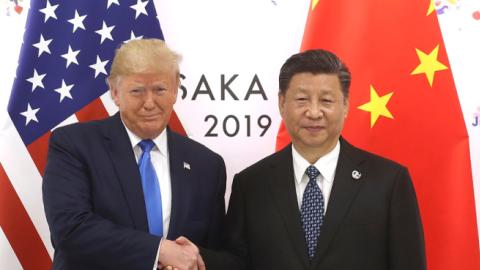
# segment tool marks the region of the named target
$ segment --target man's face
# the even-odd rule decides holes
[[[120,76],[116,81],[111,83],[110,87],[112,97],[115,103],[119,108],[121,118],[128,129],[143,139],[154,138],[158,136],[165,128],[168,123],[177,95],[178,89],[178,85],[175,73],[170,71],[159,73],[145,73],[132,75]]]
[[[299,73],[293,76],[285,94],[279,94],[279,107],[281,115],[295,147],[301,154],[310,153],[315,153],[316,156],[320,157],[332,150],[338,141],[341,132],[348,112],[348,100],[344,98],[338,77],[334,74],[325,74]]]

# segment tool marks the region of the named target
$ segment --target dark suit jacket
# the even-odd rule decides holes
[[[118,114],[105,120],[76,124],[56,129],[51,135],[47,164],[43,181],[43,196],[47,220],[50,227],[52,241],[55,251],[52,269],[152,269],[159,245],[160,238],[149,234],[140,175],[128,135]],[[174,239],[183,234],[196,244],[214,248],[220,245],[220,230],[225,215],[224,196],[226,180],[225,166],[222,158],[202,145],[168,130],[167,136],[168,142],[172,195],[171,216],[168,239]],[[184,162],[190,164],[190,169],[185,168]]]
[[[307,269],[330,270],[394,270],[425,270],[424,242],[422,227],[414,190],[407,169],[393,162],[358,149],[341,139],[340,153],[333,186],[315,257],[309,262],[295,190],[291,146],[260,161],[236,175],[234,179],[225,228],[226,233],[225,248],[233,256],[202,250],[208,269],[229,269],[296,270]],[[354,179],[351,174],[355,170],[361,173],[360,179]]]

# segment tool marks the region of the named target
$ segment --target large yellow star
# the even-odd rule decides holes
[[[382,116],[393,119],[393,117],[387,107],[387,104],[393,94],[393,91],[381,97],[380,98],[373,86],[370,84],[370,101],[358,107],[360,109],[371,113],[371,118],[370,125],[371,129],[375,124],[380,115]]]
[[[435,0],[431,0],[430,3],[428,10],[426,15],[428,16],[429,15],[434,11],[435,11],[435,3],[434,5]]]
[[[433,81],[435,74],[435,72],[448,69],[449,68],[437,60],[438,54],[439,45],[438,45],[428,54],[427,54],[417,48],[416,51],[417,55],[421,63],[410,73],[413,75],[424,73],[426,76],[431,87],[433,85]]]
[[[312,0],[311,10],[313,11],[317,5],[319,1],[320,0]]]

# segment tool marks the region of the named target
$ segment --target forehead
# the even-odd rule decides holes
[[[152,73],[140,73],[127,75],[123,75],[119,76],[119,83],[123,85],[138,84],[144,84],[167,83],[173,83],[175,80],[175,73],[171,72],[161,72],[159,73],[156,72]]]
[[[341,93],[341,86],[339,78],[336,74],[324,74],[302,73],[296,73],[292,78],[289,85],[287,92],[305,92],[328,93]]]

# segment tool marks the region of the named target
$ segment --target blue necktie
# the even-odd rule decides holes
[[[309,258],[311,259],[314,257],[320,232],[321,227],[323,223],[324,214],[324,199],[321,191],[316,182],[316,179],[320,173],[317,168],[311,165],[307,169],[305,173],[308,177],[309,181],[303,195],[301,210],[301,219],[307,245]]]
[[[149,230],[150,233],[158,236],[163,236],[162,202],[159,184],[157,176],[151,160],[150,152],[155,145],[152,140],[142,140],[139,145],[143,151],[138,164],[142,182],[142,185],[146,208]]]

